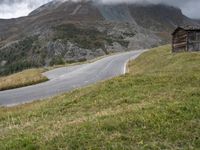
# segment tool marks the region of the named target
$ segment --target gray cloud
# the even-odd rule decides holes
[[[23,16],[27,15],[31,11],[44,4],[51,1],[52,0],[0,0],[0,18],[11,18],[16,17]],[[200,18],[200,12],[199,14],[200,4],[200,0],[95,0],[97,1],[107,3],[119,3],[123,2],[132,3],[141,3],[146,4],[150,3],[157,4],[165,4],[181,8],[184,14],[192,18]],[[65,0],[61,0],[63,1]]]
[[[181,8],[183,12],[183,13],[189,17],[193,18],[200,19],[200,1],[198,0],[189,0],[187,3],[187,4],[181,6]]]
[[[40,6],[52,0],[0,0],[0,18],[14,18],[22,16],[24,16],[28,15],[31,11]]]
[[[9,6],[21,4],[21,5],[24,4],[28,7],[30,8],[34,8],[36,6],[37,7],[39,5],[44,4],[52,0],[1,0],[0,3],[0,5],[6,6],[5,5]]]
[[[183,13],[189,17],[193,18],[197,18],[200,19],[200,0],[100,0],[106,3],[111,3],[116,2],[120,3],[125,1],[129,3],[135,3],[146,4],[150,3],[155,4],[166,4],[168,5],[177,7],[182,9]]]

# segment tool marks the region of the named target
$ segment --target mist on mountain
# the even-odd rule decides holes
[[[0,3],[0,8],[1,6],[0,13],[0,18],[15,18],[28,15],[31,11],[42,5],[51,1],[52,0],[1,0]]]
[[[0,8],[1,6],[0,13],[0,18],[15,18],[28,15],[30,12],[39,7],[53,0],[0,0]],[[136,3],[145,5],[148,4],[164,4],[176,7],[181,8],[184,14],[192,18],[200,18],[200,13],[199,15],[198,11],[200,8],[200,1],[194,0],[170,0],[92,0],[100,3]],[[86,0],[69,0],[72,1],[88,1]],[[55,1],[68,1],[66,0],[54,0]]]

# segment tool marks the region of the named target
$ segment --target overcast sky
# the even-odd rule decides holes
[[[42,5],[52,0],[0,0],[0,18],[14,18],[22,16],[25,16],[33,10]],[[126,2],[124,1],[135,3],[154,3],[156,4],[163,3],[181,8],[184,14],[192,18],[196,18],[200,19],[200,0],[98,0],[96,1],[111,2]]]

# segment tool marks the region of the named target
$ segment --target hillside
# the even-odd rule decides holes
[[[0,108],[0,150],[9,149],[75,149],[198,149],[200,145],[200,123],[200,103],[199,99],[200,91],[200,53],[186,53],[172,54],[169,46],[163,46],[151,50],[145,53],[135,60],[129,63],[129,67],[130,73],[120,77],[81,89],[56,97],[47,99],[47,100],[10,108]]]
[[[4,20],[0,20],[0,75],[7,75],[28,68],[54,65],[59,64],[77,62],[88,60],[104,55],[115,52],[137,49],[150,48],[170,41],[170,33],[178,24],[197,24],[194,20],[190,19],[183,15],[180,9],[168,6],[160,5],[152,5],[120,4],[104,4],[91,1],[72,2],[72,1],[63,2],[59,1],[53,1],[33,11],[29,16],[16,19]]]

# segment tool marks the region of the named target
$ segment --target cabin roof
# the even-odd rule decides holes
[[[200,26],[192,26],[188,25],[190,26],[186,25],[188,26],[178,26],[174,31],[172,34],[173,35],[180,29],[187,31],[200,31]]]

